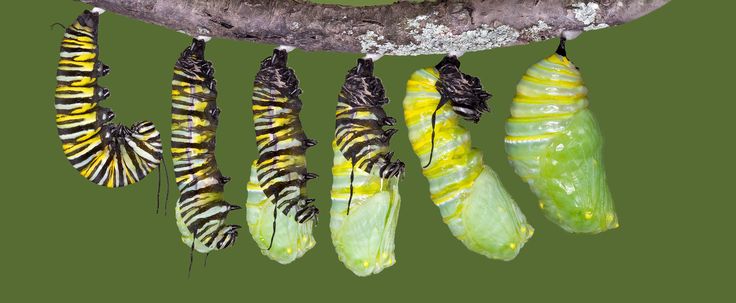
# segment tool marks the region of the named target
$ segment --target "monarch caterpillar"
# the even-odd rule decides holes
[[[85,10],[71,26],[67,27],[62,41],[56,79],[57,83],[55,94],[56,124],[65,155],[74,168],[78,170],[82,176],[94,183],[110,188],[121,187],[138,182],[146,176],[161,163],[162,156],[160,135],[151,121],[136,122],[130,127],[110,123],[115,116],[112,110],[99,106],[98,103],[108,98],[110,94],[108,89],[97,85],[97,79],[108,74],[111,69],[99,60],[98,37],[99,16],[104,10],[95,9],[91,11]]]
[[[403,103],[405,117],[412,146],[422,163],[427,163],[422,172],[429,181],[432,200],[439,208],[444,221],[456,237],[470,250],[490,258],[505,260],[512,260],[532,234],[533,230],[514,201],[503,187],[494,171],[489,166],[484,165],[481,152],[471,146],[470,136],[466,129],[459,125],[459,118],[477,122],[482,112],[489,110],[485,102],[491,96],[483,90],[479,79],[459,72],[460,61],[454,56],[447,56],[433,68],[424,68],[413,73],[407,84],[407,94]]]
[[[404,162],[391,160],[393,153],[389,152],[388,145],[390,138],[396,133],[396,129],[383,129],[383,127],[392,125],[396,122],[394,118],[387,116],[382,106],[388,103],[381,80],[373,75],[373,59],[358,59],[357,66],[350,70],[338,98],[335,137],[332,146],[334,152],[331,218],[330,223],[331,236],[340,261],[357,276],[365,276],[378,273],[395,263],[394,248],[394,238],[397,225],[400,203],[398,187],[398,177],[404,172]]]
[[[175,212],[176,222],[182,236],[182,241],[191,248],[191,256],[194,250],[203,253],[224,249],[234,244],[238,235],[238,225],[225,225],[225,220],[229,212],[241,208],[224,201],[224,186],[230,179],[222,175],[218,168],[215,156],[216,132],[220,111],[216,103],[217,92],[212,63],[204,59],[205,51],[205,40],[195,38],[190,46],[184,50],[175,65],[172,83],[172,111],[171,148],[176,182],[181,195],[176,204]]]
[[[507,135],[505,145],[509,159],[517,174],[525,180],[540,200],[539,205],[548,218],[569,232],[596,233],[617,227],[618,223],[602,162],[602,137],[596,121],[588,109],[587,89],[584,85],[579,71],[566,55],[564,40],[561,40],[557,52],[530,67],[517,86],[517,93],[511,106],[511,115],[506,124]]]
[[[314,199],[307,197],[307,181],[318,176],[306,170],[306,150],[318,142],[307,138],[304,132],[299,118],[302,102],[299,97],[302,91],[299,87],[299,82],[293,70],[287,66],[288,55],[286,48],[276,48],[272,55],[264,59],[255,78],[252,102],[256,138],[259,156],[253,163],[249,182],[247,186],[248,196],[246,204],[248,225],[252,236],[265,256],[282,264],[287,264],[300,257],[316,244],[311,231],[320,211],[313,205]],[[277,216],[279,208],[285,216]]]

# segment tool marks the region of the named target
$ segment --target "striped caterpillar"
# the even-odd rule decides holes
[[[302,102],[299,97],[301,93],[298,80],[292,69],[287,66],[287,50],[280,48],[274,50],[272,55],[263,60],[255,79],[252,106],[259,158],[253,162],[248,188],[247,209],[247,222],[252,236],[260,248],[262,253],[271,259],[283,264],[287,264],[300,257],[315,245],[312,230],[320,211],[313,205],[314,199],[307,197],[307,181],[318,176],[306,170],[306,150],[317,142],[307,138],[303,130],[299,117]],[[284,216],[278,216],[279,208]]]
[[[584,85],[579,71],[566,55],[564,40],[561,40],[557,52],[530,67],[517,86],[517,93],[511,106],[511,116],[506,123],[507,135],[505,141],[508,157],[517,174],[525,180],[540,200],[539,206],[547,217],[567,231],[582,233],[597,233],[619,226],[602,163],[602,137],[596,120],[588,109],[587,89]]]
[[[432,200],[439,208],[444,221],[456,237],[470,250],[490,258],[505,260],[512,260],[533,233],[533,228],[529,225],[517,205],[503,187],[494,171],[488,166],[483,164],[482,153],[472,147],[468,131],[459,124],[459,118],[478,122],[482,112],[489,110],[485,102],[491,96],[483,91],[479,79],[459,72],[460,63],[455,56],[446,56],[436,67],[417,70],[407,82],[407,94],[403,103],[405,118],[409,131],[409,136],[413,149],[422,163],[427,163],[422,172],[429,181]]]
[[[112,110],[97,105],[110,96],[109,89],[97,85],[97,79],[108,74],[111,69],[99,60],[98,37],[99,15],[103,12],[100,8],[89,11],[85,10],[71,26],[67,27],[62,41],[56,79],[57,83],[55,94],[56,122],[59,135],[65,155],[74,168],[85,178],[97,184],[110,188],[121,187],[138,182],[146,176],[161,163],[162,156],[160,135],[151,121],[136,122],[130,127],[110,123],[115,116]]]
[[[182,236],[182,241],[191,248],[192,256],[194,250],[203,253],[224,249],[234,244],[238,235],[238,225],[226,225],[225,221],[228,213],[241,207],[227,203],[224,199],[224,185],[229,181],[228,177],[223,176],[218,168],[215,156],[216,132],[220,111],[216,103],[217,94],[213,68],[211,62],[205,60],[205,40],[193,39],[192,44],[183,51],[175,64],[172,85],[172,106],[171,149],[177,186],[181,194],[176,204],[175,214],[177,225]]]
[[[373,75],[373,61],[369,59],[359,59],[356,67],[350,70],[338,98],[335,137],[332,146],[334,152],[331,218],[330,225],[332,240],[341,262],[358,276],[365,276],[378,273],[395,263],[394,248],[394,237],[397,224],[400,205],[400,198],[398,188],[398,178],[404,172],[404,162],[391,160],[393,153],[389,151],[389,140],[396,133],[396,129],[382,129],[395,123],[395,119],[386,115],[382,106],[388,103],[381,80]]]

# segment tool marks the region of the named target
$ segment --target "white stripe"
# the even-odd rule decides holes
[[[106,177],[109,171],[106,166],[104,168],[105,163],[109,157],[110,155],[109,151],[107,150],[102,150],[105,152],[103,157],[99,163],[99,164],[95,170],[95,172],[91,175],[90,179],[95,179],[100,172],[101,171],[105,168],[105,177],[102,178],[102,180],[106,179]],[[91,156],[90,159],[92,158]]]
[[[70,160],[72,160],[84,155],[101,143],[100,141],[97,141],[96,144],[89,144],[87,147],[80,151],[78,151],[73,155],[67,158]]]
[[[64,52],[66,51],[62,52],[61,51],[60,56],[63,58],[73,58],[82,55],[86,55],[93,54],[90,52]]]
[[[76,169],[80,169],[80,168],[85,166],[90,162],[91,162],[93,158],[97,156],[101,151],[99,151],[92,155],[91,155],[86,159],[85,160],[74,165],[72,166]]]
[[[95,129],[85,129],[87,130],[82,130],[74,133],[68,134],[60,135],[60,138],[63,140],[74,139],[95,131]]]

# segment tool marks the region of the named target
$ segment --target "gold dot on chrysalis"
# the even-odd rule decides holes
[[[544,207],[545,207],[543,202],[540,201],[539,204],[540,209],[544,209]]]
[[[364,261],[363,264],[364,267],[367,268],[368,268],[370,263],[368,261]]]
[[[290,247],[286,249],[287,253],[287,254],[291,254],[293,251],[294,250]]]
[[[517,245],[515,244],[517,243],[510,243],[509,246],[511,249],[515,249]]]
[[[592,219],[593,215],[594,214],[590,211],[586,211],[584,214],[585,219],[589,220]]]

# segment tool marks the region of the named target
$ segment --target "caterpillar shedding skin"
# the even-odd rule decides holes
[[[460,240],[470,250],[492,259],[512,260],[533,233],[533,228],[529,225],[517,205],[504,188],[493,170],[483,163],[481,151],[471,147],[469,132],[459,124],[460,118],[477,122],[482,112],[487,110],[486,100],[491,96],[483,91],[479,79],[459,72],[460,63],[455,56],[446,56],[435,68],[424,68],[413,73],[407,84],[407,94],[403,103],[405,118],[409,131],[409,136],[413,149],[422,163],[428,163],[423,169],[424,176],[428,179],[432,200],[439,208],[444,221],[454,236]]]
[[[383,86],[379,78],[373,76],[373,61],[369,59],[359,59],[356,67],[350,70],[338,98],[335,137],[332,146],[334,152],[331,217],[330,224],[331,236],[340,261],[357,276],[365,276],[378,273],[395,264],[394,241],[400,205],[400,197],[398,189],[398,177],[403,174],[405,165],[400,160],[392,161],[393,153],[389,151],[389,139],[396,133],[396,129],[382,129],[395,123],[395,119],[386,115],[382,107],[389,102],[385,95]]]
[[[247,186],[248,196],[246,204],[248,225],[252,236],[265,256],[282,264],[287,264],[302,256],[316,244],[311,230],[316,223],[319,211],[313,204],[314,199],[307,197],[307,181],[316,178],[316,174],[307,172],[306,163],[306,150],[317,142],[306,137],[299,118],[302,102],[299,97],[302,91],[299,87],[299,82],[293,70],[287,66],[288,53],[283,49],[275,49],[272,55],[263,60],[255,79],[252,106],[259,158],[252,165],[250,180]],[[284,216],[278,216],[279,208]]]
[[[191,254],[195,250],[201,253],[224,249],[233,245],[238,237],[238,225],[226,225],[225,221],[228,213],[241,207],[227,203],[224,199],[224,185],[229,181],[228,177],[223,176],[218,168],[215,156],[216,134],[220,111],[216,103],[217,94],[213,68],[211,62],[205,60],[205,41],[194,38],[192,44],[184,50],[175,65],[172,83],[172,109],[171,148],[176,182],[181,195],[176,204],[175,214],[176,222],[182,236],[182,241],[191,248]]]
[[[57,83],[55,94],[56,124],[66,158],[83,177],[97,184],[110,188],[121,187],[138,182],[161,164],[162,155],[160,135],[151,121],[136,122],[130,127],[110,123],[115,116],[112,110],[99,106],[98,103],[108,98],[110,94],[108,89],[97,85],[98,78],[107,75],[111,69],[99,60],[98,38],[99,10],[85,11],[66,30],[62,41],[56,79]]]
[[[518,175],[527,182],[540,201],[539,206],[550,220],[569,232],[584,233],[598,233],[618,226],[618,221],[608,186],[602,161],[602,137],[596,120],[588,109],[587,89],[584,85],[579,70],[567,58],[563,39],[557,52],[530,67],[517,86],[517,93],[511,106],[511,115],[506,124],[507,136],[505,140],[506,149],[510,162]]]

